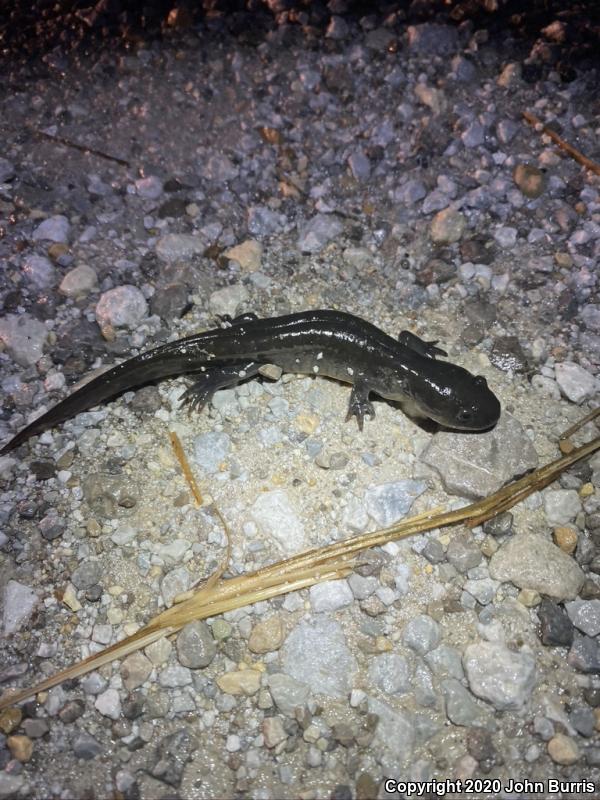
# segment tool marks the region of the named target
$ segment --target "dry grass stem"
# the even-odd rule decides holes
[[[429,510],[398,524],[327,546],[306,551],[283,561],[264,567],[252,573],[229,579],[221,579],[213,586],[211,581],[196,591],[188,598],[161,613],[136,633],[75,665],[48,678],[35,686],[14,692],[7,692],[0,700],[0,710],[50,688],[65,680],[74,678],[146,646],[159,638],[173,634],[190,621],[207,618],[244,606],[307,587],[322,581],[346,577],[358,563],[357,556],[360,551],[394,540],[402,539],[432,529],[461,523],[471,527],[478,525],[504,511],[552,482],[566,469],[577,461],[600,449],[600,436],[590,442],[502,488],[488,497],[453,511]]]
[[[180,440],[176,432],[172,431],[169,434],[171,444],[175,455],[180,465],[181,469],[196,502],[197,506],[201,506],[203,501],[200,491],[187,459]]]

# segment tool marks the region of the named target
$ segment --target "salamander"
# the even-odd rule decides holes
[[[179,399],[191,409],[201,409],[216,391],[256,376],[266,364],[274,364],[286,372],[325,376],[352,384],[347,419],[355,417],[361,430],[365,416],[376,416],[370,394],[406,405],[409,412],[427,417],[448,428],[465,431],[482,431],[492,428],[500,417],[500,403],[482,376],[475,376],[458,365],[436,359],[447,354],[433,342],[426,342],[408,331],[402,331],[396,339],[359,317],[335,310],[312,310],[260,320],[255,314],[244,314],[233,319],[226,318],[229,327],[220,327],[167,343],[124,361],[102,373],[74,391],[20,431],[0,450],[0,454],[7,453],[33,436],[126,391],[156,380],[188,373],[195,375],[195,381]]]

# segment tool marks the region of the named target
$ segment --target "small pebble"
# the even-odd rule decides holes
[[[567,554],[572,554],[576,548],[578,540],[577,532],[572,528],[564,526],[559,526],[553,530],[553,538],[556,545]]]
[[[228,694],[234,695],[242,695],[251,696],[257,693],[260,687],[260,672],[250,669],[242,669],[244,670],[235,671],[223,674],[217,678],[217,684],[222,691]]]
[[[580,757],[579,749],[575,741],[570,737],[564,734],[558,733],[551,738],[547,746],[549,755],[555,763],[566,766],[569,766],[576,763]]]
[[[515,183],[523,194],[528,198],[535,199],[541,196],[545,189],[546,183],[546,179],[544,174],[541,170],[534,166],[529,164],[519,164],[514,168],[513,177]]]
[[[430,235],[433,242],[437,244],[450,244],[460,240],[465,229],[466,223],[465,217],[461,213],[449,208],[437,213],[432,222],[430,228]]]
[[[279,649],[283,641],[284,631],[281,619],[278,615],[273,615],[259,622],[253,628],[248,643],[249,648],[253,653],[261,654],[273,651]]]
[[[32,234],[33,241],[47,240],[60,243],[68,244],[70,229],[70,224],[67,218],[62,215],[56,215],[45,220],[36,227]]]
[[[28,736],[22,735],[12,735],[7,738],[6,742],[13,758],[22,763],[24,763],[30,760],[33,754],[33,741]]]

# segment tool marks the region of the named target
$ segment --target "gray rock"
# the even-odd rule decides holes
[[[349,605],[353,602],[354,596],[346,580],[341,578],[340,580],[331,580],[313,585],[310,589],[310,602],[312,607],[315,612],[327,612],[334,611]]]
[[[412,689],[416,702],[421,706],[428,708],[433,708],[438,706],[438,694],[434,688],[430,671],[423,663],[417,663],[412,680]]]
[[[347,645],[345,636],[339,624],[323,615],[319,615],[313,621],[307,620],[303,621],[289,634],[282,648],[282,659],[284,671],[298,681],[309,685],[314,692],[337,698],[345,696],[351,688],[352,678],[357,666],[356,661]]]
[[[572,362],[563,362],[555,364],[555,371],[556,381],[562,394],[572,402],[580,404],[597,394],[599,387],[599,382],[592,374],[579,365]]]
[[[0,800],[12,800],[15,798],[25,796],[30,793],[26,789],[28,788],[23,775],[9,773],[11,772],[0,771]]]
[[[327,243],[341,234],[344,226],[336,217],[324,214],[317,214],[300,229],[297,246],[300,251],[304,253],[315,253],[320,252]]]
[[[445,552],[443,546],[437,539],[429,538],[421,551],[421,555],[427,559],[432,564],[438,564],[445,560]]]
[[[303,524],[293,507],[286,491],[281,488],[267,492],[260,493],[251,508],[251,515],[265,538],[276,540],[285,552],[290,554],[301,551],[306,545],[306,533]]]
[[[424,214],[428,214],[442,210],[448,207],[450,200],[447,194],[438,189],[435,189],[426,196],[422,206],[422,210]]]
[[[110,537],[112,542],[117,545],[121,546],[129,544],[137,538],[138,532],[136,528],[126,524],[121,524],[117,529]]]
[[[454,536],[449,543],[446,552],[446,556],[449,563],[460,573],[466,573],[481,563],[482,557],[481,551],[471,534]]]
[[[567,662],[575,669],[581,672],[589,674],[600,674],[600,644],[597,639],[576,633],[574,637],[572,645],[567,656]]]
[[[577,515],[582,509],[582,504],[577,491],[573,489],[546,489],[543,494],[544,509],[549,526],[561,526],[566,525],[573,521]]]
[[[441,686],[444,695],[446,716],[455,725],[467,727],[487,727],[490,723],[490,713],[480,707],[470,692],[457,679],[449,678],[442,681]]]
[[[427,191],[423,183],[416,179],[410,179],[402,186],[395,190],[394,195],[395,202],[407,205],[413,205],[426,196]]]
[[[124,327],[134,330],[147,314],[148,308],[145,297],[139,289],[132,285],[122,285],[103,293],[99,299],[95,310],[96,320],[101,328],[110,326],[115,328]]]
[[[147,656],[140,652],[134,652],[128,656],[121,662],[120,671],[125,688],[130,692],[141,686],[150,677],[153,668],[153,664]]]
[[[105,748],[91,735],[85,732],[81,732],[73,742],[73,752],[76,757],[85,760],[90,760],[103,753]]]
[[[346,39],[349,34],[349,28],[348,24],[344,18],[334,14],[330,19],[325,35],[328,38],[336,40]]]
[[[5,636],[12,634],[19,630],[32,614],[39,601],[39,597],[35,591],[26,585],[13,580],[9,580],[4,588],[3,597],[3,631]]]
[[[222,153],[213,153],[205,161],[202,168],[202,174],[206,179],[220,184],[235,179],[239,174],[239,168],[231,160],[228,156]]]
[[[81,686],[86,694],[96,696],[105,690],[107,686],[107,681],[97,672],[92,672],[84,677],[81,681]]]
[[[422,455],[421,460],[438,472],[447,491],[464,497],[477,499],[491,494],[514,476],[519,475],[537,466],[538,462],[537,454],[521,425],[514,417],[504,412],[495,428],[491,431],[472,436],[457,433],[441,432],[436,433]]]
[[[592,329],[593,331],[600,332],[600,305],[595,305],[587,302],[582,308],[579,315],[583,322],[585,323],[586,327]]]
[[[439,678],[448,677],[454,678],[461,681],[464,676],[464,671],[462,665],[462,659],[460,653],[454,648],[448,645],[440,644],[436,649],[432,650],[425,655],[425,660],[434,675]]]
[[[212,293],[209,299],[209,307],[212,313],[217,316],[223,316],[228,315],[233,317],[237,314],[239,307],[249,299],[249,294],[245,287],[240,282],[223,288]]]
[[[67,218],[62,215],[55,215],[45,220],[36,227],[32,234],[32,239],[35,241],[45,240],[60,243],[67,244],[69,240],[70,224]]]
[[[410,669],[407,660],[400,655],[395,653],[383,653],[372,658],[369,663],[368,673],[370,681],[376,685],[378,689],[387,694],[403,694],[409,691],[411,687]]]
[[[156,248],[156,253],[159,258],[166,262],[172,262],[187,261],[197,255],[202,255],[206,248],[206,242],[201,238],[197,236],[188,234],[166,234],[157,241]]]
[[[184,566],[180,566],[167,573],[163,578],[161,584],[161,593],[167,607],[171,606],[173,601],[176,596],[188,590],[192,584],[191,575]]]
[[[428,56],[434,55],[443,56],[457,52],[460,48],[459,36],[456,27],[434,23],[424,23],[422,24],[409,26],[407,30],[409,48],[417,53],[421,53]]]
[[[102,715],[117,721],[121,715],[121,706],[119,694],[116,689],[109,688],[97,696],[94,706]]]
[[[568,720],[572,727],[581,735],[590,738],[594,736],[595,730],[595,715],[593,709],[588,706],[580,705],[576,705],[571,707]]]
[[[488,605],[493,601],[500,582],[487,578],[482,578],[480,579],[470,579],[466,581],[463,586],[464,590],[477,600],[481,605]]]
[[[566,603],[565,606],[567,613],[574,626],[588,636],[594,637],[600,634],[600,599],[594,599],[590,600],[576,600]]]
[[[81,265],[71,270],[64,275],[59,287],[59,292],[67,297],[74,298],[78,298],[86,296],[97,287],[98,281],[97,275],[94,269],[87,265]]]
[[[225,432],[211,431],[195,437],[194,442],[194,460],[199,467],[209,474],[215,474],[219,472],[221,464],[226,463],[231,447],[231,439]]]
[[[189,685],[193,682],[191,673],[189,668],[179,665],[171,665],[173,666],[168,666],[159,673],[159,682],[162,687],[169,688],[175,688]]]
[[[66,528],[66,522],[64,518],[51,514],[49,514],[40,520],[39,527],[40,533],[45,540],[52,541],[62,535]]]
[[[402,640],[404,644],[422,656],[437,647],[440,641],[441,635],[440,626],[434,619],[427,615],[421,614],[412,618],[406,625],[402,634]]]
[[[547,646],[563,646],[570,647],[573,641],[574,633],[573,625],[563,607],[553,602],[547,597],[542,599],[541,603],[536,610],[538,618],[540,622],[542,643]]]
[[[375,592],[379,585],[379,582],[376,577],[372,576],[363,577],[357,573],[352,573],[347,580],[354,597],[359,600],[363,600],[368,598]]]
[[[358,148],[348,157],[348,163],[351,171],[355,179],[362,182],[368,179],[371,173],[371,166],[370,161],[362,148]]]
[[[148,176],[135,180],[135,188],[138,195],[144,199],[155,200],[159,198],[163,192],[163,185],[161,179],[154,175],[148,175]]]
[[[451,63],[452,69],[452,73],[455,79],[462,82],[467,83],[473,82],[477,76],[477,69],[471,60],[461,55],[458,55],[453,58]]]
[[[5,183],[9,181],[14,177],[15,173],[14,165],[4,157],[0,157],[0,183]]]
[[[371,746],[386,775],[398,774],[399,768],[406,766],[410,763],[416,738],[413,717],[406,712],[394,710],[390,705],[371,697],[367,699],[369,712],[378,716],[378,722]]]
[[[560,600],[575,598],[582,586],[585,578],[584,573],[574,560],[551,542],[539,534],[523,533],[513,537],[503,544],[490,560],[489,567],[491,578],[501,581],[510,581],[520,588],[533,589],[541,593]]]
[[[504,249],[509,249],[515,246],[517,239],[517,229],[513,227],[500,226],[493,232],[494,239],[499,246]]]
[[[532,387],[541,395],[545,397],[550,397],[556,400],[560,400],[560,391],[554,380],[543,375],[534,375],[531,380]]]
[[[365,503],[368,514],[372,517],[379,526],[384,527],[390,526],[404,517],[410,509],[415,499],[426,490],[427,486],[425,482],[408,479],[372,486],[365,493]]]
[[[22,272],[33,286],[39,289],[43,289],[48,288],[54,285],[56,281],[56,271],[54,266],[48,258],[34,254],[31,254],[24,259],[22,266]]]
[[[506,144],[510,143],[519,130],[521,126],[512,120],[508,119],[503,119],[498,122],[496,126],[496,133],[499,140],[502,144]]]
[[[532,655],[522,651],[517,653],[510,650],[503,644],[496,642],[482,642],[467,646],[463,656],[463,664],[470,689],[477,696],[488,701],[498,710],[519,709],[528,701],[535,684],[535,661]]]
[[[43,350],[49,331],[43,323],[27,314],[16,315],[11,313],[0,318],[0,337],[7,352],[16,363],[25,367],[34,365],[43,356]]]
[[[196,747],[196,742],[185,728],[182,728],[165,737],[159,742],[153,764],[150,770],[152,776],[167,784],[176,787],[181,783],[185,767]]]
[[[41,738],[49,732],[50,726],[46,720],[41,718],[28,718],[23,721],[22,726],[27,736],[32,739],[36,739]]]
[[[472,120],[467,126],[461,135],[461,139],[466,148],[473,148],[481,146],[485,140],[485,127],[477,120]]]
[[[502,512],[483,524],[483,529],[485,533],[495,537],[504,536],[511,532],[514,519],[513,515],[509,512]]]
[[[279,232],[286,224],[287,220],[285,215],[274,211],[267,206],[261,205],[255,205],[248,208],[248,230],[252,235],[259,236],[267,236]]]
[[[283,673],[274,673],[269,676],[268,683],[270,692],[274,702],[278,708],[283,714],[293,717],[296,707],[303,707],[310,695],[310,688],[305,684],[297,681],[290,676]]]
[[[203,668],[209,665],[216,655],[216,645],[209,627],[205,622],[197,620],[186,624],[177,636],[177,650],[180,663],[184,666],[194,669]]]
[[[101,562],[91,559],[87,559],[80,564],[72,573],[71,580],[74,585],[77,589],[87,589],[99,582],[105,573]]]
[[[180,318],[188,306],[188,289],[184,283],[172,283],[160,288],[153,296],[151,300],[151,313],[161,317],[163,320],[168,321]]]

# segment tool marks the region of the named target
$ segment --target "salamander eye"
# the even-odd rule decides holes
[[[456,417],[458,422],[465,422],[469,421],[472,417],[472,409],[464,408],[459,410]]]
[[[480,375],[474,377],[474,385],[478,387],[487,387],[487,382],[485,377]]]

